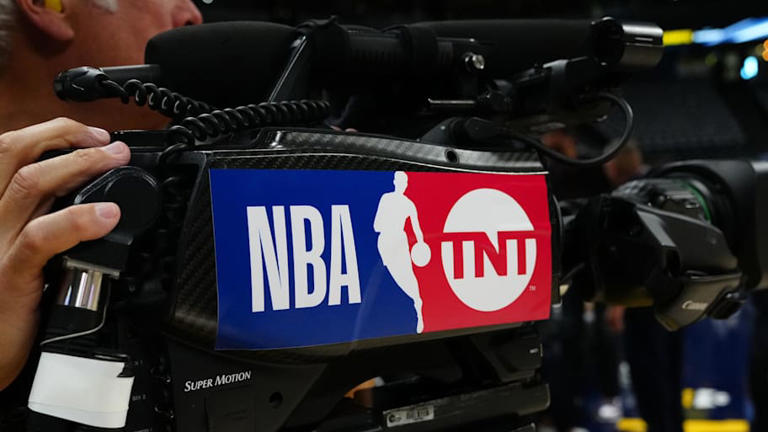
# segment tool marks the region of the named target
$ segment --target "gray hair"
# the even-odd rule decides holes
[[[15,0],[0,0],[0,71],[4,68],[9,54],[12,34],[16,23],[18,12],[18,7]],[[90,0],[98,6],[110,11],[116,11],[118,7],[118,0]]]

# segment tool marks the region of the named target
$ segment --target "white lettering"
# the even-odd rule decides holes
[[[334,205],[331,209],[331,220],[332,224],[331,239],[331,254],[329,292],[329,305],[341,305],[341,287],[346,285],[350,304],[357,304],[361,302],[361,294],[355,242],[349,206],[345,205]],[[347,272],[342,274],[342,254]]]
[[[295,308],[309,308],[318,306],[325,299],[327,290],[326,267],[321,255],[325,246],[324,232],[322,216],[318,210],[310,206],[290,206],[294,262],[295,304]],[[311,293],[308,278],[308,268],[311,264],[313,271],[313,285]],[[309,223],[309,231],[312,245],[307,246],[305,221]]]
[[[264,267],[266,267],[267,277],[273,310],[282,310],[289,309],[290,303],[286,231],[284,206],[276,206],[272,208],[273,217],[275,228],[275,238],[273,242],[270,226],[265,207],[248,207],[247,212],[251,266],[252,312],[263,312],[265,308]]]
[[[219,375],[214,378],[194,381],[186,381],[185,384],[184,392],[187,392],[210,388],[217,386],[247,381],[251,379],[251,370],[233,374],[225,374]]]
[[[290,218],[290,228],[286,222],[286,210],[284,206],[275,206],[271,208],[272,217],[270,222],[267,207],[261,206],[247,207],[251,276],[252,312],[264,312],[266,308],[266,290],[269,290],[272,310],[286,310],[292,308],[310,308],[319,306],[327,299],[329,305],[334,306],[342,304],[342,291],[346,287],[348,304],[358,304],[362,302],[356,247],[350,209],[348,205],[331,205],[330,261],[328,265],[323,258],[326,240],[323,218],[319,210],[310,206],[289,206]],[[293,274],[289,275],[288,248],[288,228],[290,229],[293,258]],[[293,279],[293,304],[291,300],[291,279]]]

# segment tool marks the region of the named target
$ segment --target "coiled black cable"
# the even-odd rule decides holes
[[[280,125],[287,126],[305,124],[321,120],[328,116],[329,103],[324,101],[302,100],[298,101],[268,102],[218,110],[197,116],[184,119],[180,125],[190,130],[198,141],[202,141],[240,130],[244,130],[274,125]]]
[[[205,141],[235,132],[271,126],[294,126],[314,123],[324,119],[330,114],[330,103],[322,100],[301,100],[293,101],[267,102],[213,111],[193,117],[189,117],[169,129],[168,145],[160,157],[160,164],[164,165],[171,156],[193,148],[197,143]]]
[[[110,79],[104,79],[101,83],[102,88],[107,92],[107,96],[120,98],[123,103],[127,104],[132,101],[139,106],[147,106],[151,109],[177,121],[192,116],[196,116],[210,112],[214,109],[206,103],[189,98],[166,88],[160,87],[152,83],[144,83],[135,79],[127,80],[123,86]]]

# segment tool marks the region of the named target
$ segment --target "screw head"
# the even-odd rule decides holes
[[[467,66],[470,71],[480,71],[484,70],[486,66],[486,62],[484,56],[479,54],[473,53],[468,53],[465,57],[465,62]]]

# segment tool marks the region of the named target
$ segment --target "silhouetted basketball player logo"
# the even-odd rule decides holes
[[[422,304],[418,282],[413,269],[413,264],[423,268],[429,263],[431,256],[430,248],[424,241],[424,237],[419,225],[417,209],[412,201],[404,195],[408,182],[407,174],[403,172],[395,172],[394,181],[395,190],[385,194],[381,197],[375,217],[374,224],[374,230],[379,233],[378,244],[378,249],[383,262],[394,280],[402,290],[406,294],[413,300],[417,316],[417,333],[422,333],[424,326],[422,314]],[[405,229],[405,224],[409,219],[417,242],[409,252],[409,244]]]

